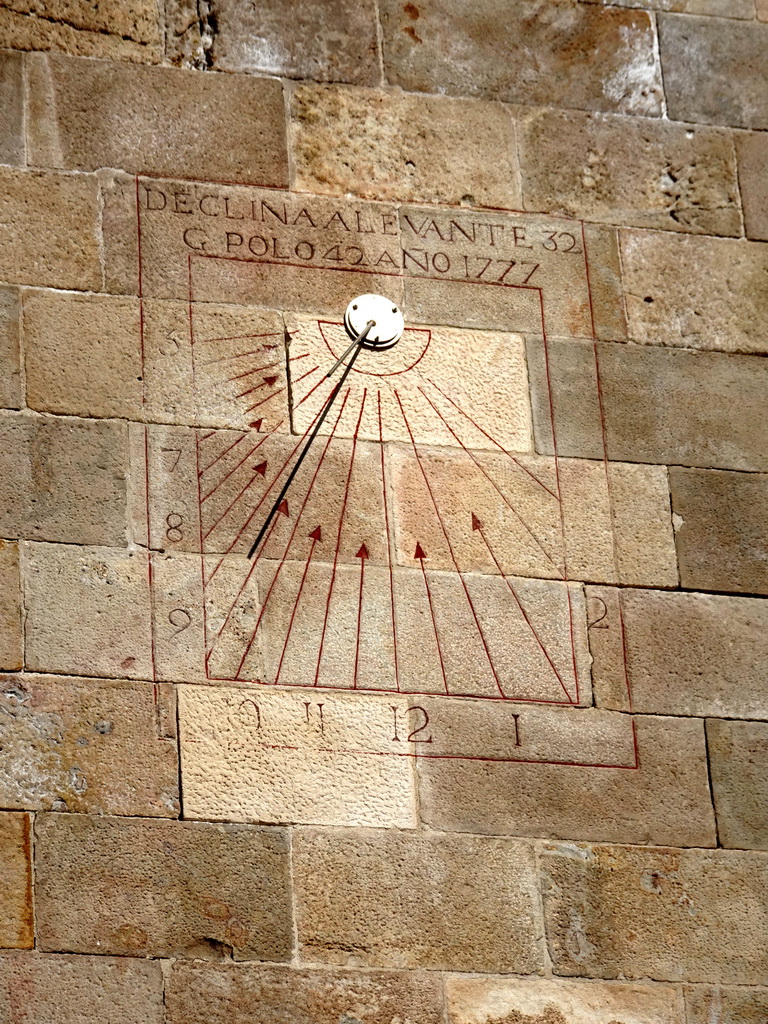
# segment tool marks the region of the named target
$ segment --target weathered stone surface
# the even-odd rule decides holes
[[[707,352],[693,352],[645,346],[597,343],[549,340],[549,382],[540,341],[528,341],[528,359],[536,450],[550,455],[553,451],[549,398],[552,393],[557,447],[559,455],[610,460],[752,470],[768,469],[768,437],[765,430],[764,404],[768,381],[768,360],[754,356]],[[598,369],[602,408],[598,399],[596,365]]]
[[[307,701],[308,693],[262,692],[187,686],[180,689],[182,771],[186,816],[210,819],[413,828],[416,824],[412,757],[380,757],[382,743],[365,734],[379,731],[388,739],[392,724],[391,696],[382,701],[368,697],[313,694],[315,701]]]
[[[25,162],[23,111],[22,60],[21,54],[3,51],[0,55],[0,163],[19,165]]]
[[[736,133],[735,140],[740,188],[745,224],[745,233],[749,239],[768,241],[768,187],[766,183],[768,176],[768,137],[761,133]]]
[[[651,467],[612,463],[607,471],[602,462],[560,459],[556,474],[554,459],[520,456],[513,461],[503,454],[452,452],[446,449],[421,452],[417,461],[412,450],[393,448],[390,456],[397,558],[400,564],[413,565],[415,545],[419,542],[427,553],[430,568],[519,575],[615,580],[636,584],[644,581],[673,586],[677,580],[666,471]],[[425,475],[438,504],[439,518],[425,481]],[[441,522],[450,538],[450,546],[442,529]],[[560,501],[555,497],[560,486]]]
[[[113,0],[96,4],[75,0],[54,3],[49,0],[16,0],[11,4],[5,2],[0,10],[0,33],[6,46],[22,50],[54,50],[87,57],[110,58],[152,64],[161,58],[161,42],[158,10],[153,0],[133,0],[129,3]]]
[[[594,326],[594,336],[600,340],[623,340],[627,338],[627,323],[619,248],[619,233],[617,229],[597,224],[584,224],[585,261],[589,269],[589,276],[591,307],[591,319]]]
[[[765,511],[768,498],[768,474],[725,473],[701,470],[686,470],[675,467],[669,471],[673,510],[682,520],[676,534],[681,586],[693,589],[721,590],[768,595],[768,538],[765,527]],[[738,415],[745,416],[744,408],[735,410]]]
[[[758,984],[764,979],[768,954],[763,938],[768,859],[764,854],[737,851],[652,849],[614,846],[584,846],[564,842],[544,848],[541,859],[545,919],[552,966],[557,974],[598,977],[652,977],[658,980]]]
[[[32,948],[34,944],[34,930],[32,900],[31,825],[29,815],[2,811],[0,815],[0,860],[3,865],[3,885],[0,897],[0,948]]]
[[[179,813],[178,770],[175,740],[175,702],[172,690],[166,684],[154,687],[148,683],[116,682],[102,683],[92,680],[38,676],[4,676],[0,684],[0,742],[4,754],[0,769],[0,802],[4,807],[69,811],[87,813],[176,817]]]
[[[688,1024],[710,1024],[715,1021],[719,1024],[762,1024],[768,1017],[768,988],[746,988],[717,985],[713,987],[705,986],[685,985],[684,990]]]
[[[302,955],[312,961],[330,964],[540,973],[543,965],[537,939],[541,932],[534,881],[533,850],[527,843],[513,840],[377,830],[299,829],[294,834],[293,859],[299,941]]]
[[[439,1024],[443,1021],[441,985],[437,976],[424,972],[409,972],[304,970],[274,966],[203,964],[176,962],[166,985],[167,1024],[259,1024],[321,1024],[325,1022],[354,1020],[358,1024],[395,1024],[401,1020],[413,1024]]]
[[[23,662],[22,609],[18,543],[0,540],[0,669],[9,670],[21,670]]]
[[[514,125],[508,111],[500,105],[442,97],[419,97],[396,91],[299,85],[291,92],[292,138],[295,169],[295,187],[321,193],[353,193],[372,199],[517,208],[521,206]]]
[[[18,409],[23,405],[20,371],[19,327],[19,316],[20,306],[17,288],[0,287],[0,407]]]
[[[727,721],[712,719],[707,722],[707,735],[712,781],[720,842],[726,847],[731,847],[768,850],[768,723]]]
[[[81,1024],[98,1019],[103,1024],[164,1024],[162,968],[160,962],[142,959],[73,956],[25,952],[0,954],[0,1018],[9,1024],[27,1024],[28,1020],[40,1024]]]
[[[756,4],[756,12],[758,20],[764,22],[768,21],[768,0],[755,0]]]
[[[725,18],[740,18],[750,20],[754,17],[755,11],[754,0],[586,0],[586,2],[604,3],[622,7],[641,7],[647,10],[677,12],[698,15],[718,16]],[[758,4],[762,1],[757,0]]]
[[[24,295],[24,330],[28,403],[34,408],[50,412],[103,417],[115,416],[162,422],[246,427],[257,413],[249,408],[257,402],[265,431],[287,421],[282,318],[275,310],[202,303],[192,306],[192,333],[190,329],[190,310],[186,303],[149,300],[143,303],[143,319],[137,298],[29,290]],[[266,388],[263,378],[276,377],[275,387]],[[250,397],[247,389],[260,386]],[[194,448],[193,434],[188,437]]]
[[[662,14],[658,19],[660,52],[669,117],[674,120],[701,122],[759,129],[768,128],[768,78],[765,67],[764,55],[768,39],[768,31],[759,24]]]
[[[65,419],[25,414],[0,412],[0,531],[4,536],[87,544],[125,544],[126,518],[126,432],[124,424]]]
[[[731,138],[724,132],[705,128],[691,129],[660,121],[566,111],[539,110],[519,113],[518,126],[520,141],[522,186],[526,209],[551,211],[614,224],[719,235],[738,236],[741,232],[735,162]]]
[[[54,172],[26,171],[0,167],[0,193],[3,197],[0,213],[3,228],[0,232],[0,274],[6,282],[54,287],[98,290],[102,284],[97,231],[97,213],[98,191],[96,178],[83,175],[67,175]]]
[[[626,738],[621,749],[624,767],[608,767],[615,742],[607,743],[594,762],[588,714],[583,714],[577,728],[585,729],[585,746],[562,764],[542,763],[495,764],[479,761],[419,759],[421,817],[430,828],[458,831],[659,844],[713,846],[717,841],[709,791],[703,725],[698,721],[656,717],[634,718],[640,767],[634,768],[631,720],[625,721]],[[521,753],[528,742],[524,711],[520,720]],[[562,716],[577,714],[569,709]]]
[[[476,978],[453,976],[446,979],[448,1018],[451,1024],[496,1024],[502,1020],[514,1024],[614,1024],[686,1024],[682,992],[676,987],[660,984],[605,983],[535,979]]]
[[[172,822],[135,818],[101,818],[79,815],[43,814],[36,820],[36,912],[40,947],[47,950],[192,957],[199,959],[220,959],[228,953],[236,959],[288,960],[291,954],[291,914],[288,887],[288,841],[284,830],[203,823]]]
[[[531,0],[516,3],[514,8],[488,0],[469,8],[456,0],[436,0],[416,6],[385,0],[381,9],[384,38],[384,68],[388,81],[410,91],[441,92],[531,104],[542,104],[628,113],[659,115],[661,111],[661,74],[654,53],[653,29],[647,13]],[[601,54],[600,62],[594,60],[595,51]]]
[[[597,705],[642,713],[755,718],[768,717],[768,700],[763,683],[768,662],[768,601],[706,594],[661,593],[647,590],[617,590],[589,587],[587,591],[590,648],[594,659],[592,671]],[[627,693],[627,684],[631,691],[631,702]]]
[[[621,231],[622,266],[631,339],[644,344],[743,352],[767,352],[768,345],[763,327],[763,311],[768,301],[768,256],[764,245],[726,239],[683,237],[669,233]]]
[[[119,63],[86,61],[60,56],[39,55],[29,58],[29,160],[33,165],[83,170],[113,167],[132,172],[286,186],[288,181],[285,117],[281,85],[274,79],[253,78],[235,79],[219,75],[205,76],[162,67],[135,68]],[[201,116],[206,126],[201,132]]]
[[[152,676],[150,628],[150,607],[146,555],[139,552],[97,547],[80,547],[72,545],[26,544],[24,548],[24,582],[27,610],[25,632],[27,669],[37,671],[77,675],[148,679]]]

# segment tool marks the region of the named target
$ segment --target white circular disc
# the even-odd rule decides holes
[[[392,346],[401,338],[404,327],[404,317],[398,306],[386,297],[375,294],[363,294],[352,300],[345,311],[344,322],[347,331],[352,338],[357,337],[363,330],[371,319],[374,323],[362,345],[371,349],[384,349]]]

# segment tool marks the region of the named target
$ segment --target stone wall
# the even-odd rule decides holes
[[[267,0],[0,0],[0,717],[0,1021],[20,1024],[764,1024],[768,1018],[768,530],[768,76],[766,0],[377,0],[289,3]],[[403,310],[407,329],[393,350],[362,353],[254,559],[249,547],[334,386],[324,375],[348,343],[341,320],[348,301],[378,291]]]

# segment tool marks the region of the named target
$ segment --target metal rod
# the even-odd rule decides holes
[[[374,322],[370,320],[363,331],[352,344],[357,346],[342,375],[321,412],[317,422],[272,507],[248,554],[248,558],[252,558],[263,538],[313,442],[355,362],[362,348],[362,343]]]
[[[353,340],[346,351],[342,354],[326,375],[326,379],[330,378],[334,373],[340,364],[344,361],[355,346],[361,344],[366,338],[371,328],[376,325],[374,320],[369,320],[362,332],[356,337]]]

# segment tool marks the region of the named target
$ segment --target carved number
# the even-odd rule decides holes
[[[567,232],[554,232],[545,234],[547,240],[542,243],[543,247],[549,251],[558,251],[566,253],[581,254],[582,250],[578,248],[575,236]]]
[[[606,618],[608,611],[606,604],[601,597],[593,596],[590,600],[597,602],[602,610],[600,614],[595,618],[591,619],[588,623],[588,628],[592,628],[609,629],[609,623],[604,621]]]
[[[165,447],[160,450],[165,453],[170,453],[176,457],[171,461],[169,472],[174,472],[179,463],[182,453],[182,449],[176,448],[167,448]]]
[[[173,608],[168,615],[168,619],[171,625],[176,627],[174,632],[168,638],[173,639],[190,626],[192,618],[189,612],[182,608]]]
[[[181,527],[184,522],[183,516],[177,512],[172,512],[167,515],[165,520],[167,527],[165,534],[167,539],[171,542],[178,542],[183,540],[183,533]]]
[[[433,739],[431,734],[427,737],[421,737],[419,734],[425,731],[430,721],[427,711],[422,706],[414,706],[407,709],[408,712],[418,712],[422,717],[421,723],[412,730],[407,737],[406,742],[419,743],[417,742],[432,743]],[[398,731],[399,726],[398,717],[398,708],[395,704],[389,707],[393,712],[393,731],[392,742],[398,742],[402,741]]]

